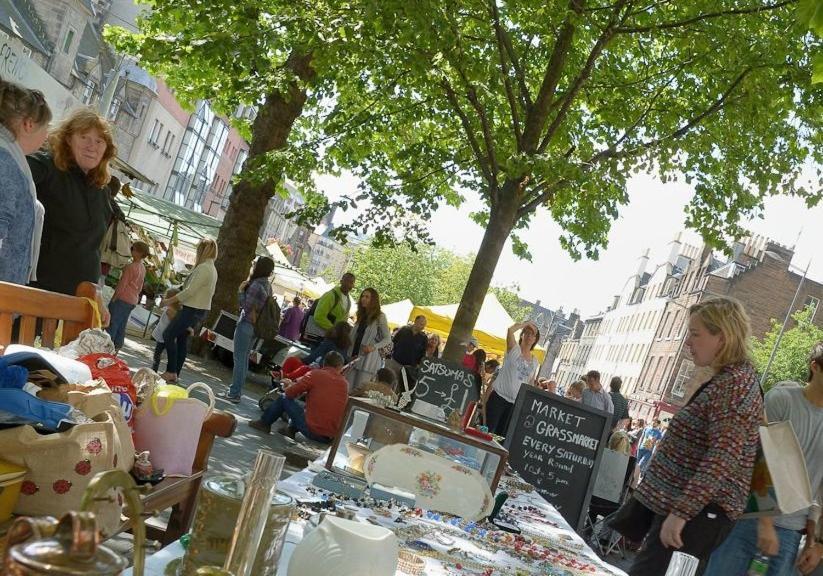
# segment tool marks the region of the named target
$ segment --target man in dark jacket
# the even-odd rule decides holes
[[[398,330],[393,339],[392,357],[386,360],[386,367],[392,369],[400,379],[401,377],[400,371],[403,366],[417,366],[425,355],[428,339],[424,332],[427,322],[425,315],[418,315],[415,319],[413,324],[402,327]]]

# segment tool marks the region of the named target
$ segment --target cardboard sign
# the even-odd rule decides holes
[[[509,452],[509,464],[549,502],[553,505],[577,531],[582,529],[601,459],[611,427],[611,414],[590,407],[528,385],[522,385],[513,409],[505,444]]]

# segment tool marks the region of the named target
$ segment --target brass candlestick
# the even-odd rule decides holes
[[[107,494],[111,489],[121,488],[131,522],[134,538],[134,555],[133,576],[143,576],[145,567],[145,549],[146,533],[143,515],[143,506],[139,495],[147,493],[150,487],[137,485],[131,475],[122,470],[109,470],[98,474],[91,480],[83,495],[80,506],[81,511],[90,511],[96,501],[113,502],[113,497]]]

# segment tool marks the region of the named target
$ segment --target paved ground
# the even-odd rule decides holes
[[[277,434],[265,435],[247,426],[249,420],[259,418],[261,413],[257,404],[258,400],[268,389],[269,379],[268,375],[250,373],[243,394],[242,402],[238,406],[216,397],[216,407],[221,410],[233,413],[238,419],[237,431],[230,439],[217,438],[213,447],[209,464],[209,474],[224,473],[244,474],[249,471],[253,463],[258,449],[265,448],[281,454],[290,446],[289,440]],[[231,380],[231,369],[215,359],[189,354],[181,378],[181,383],[186,386],[200,381],[211,387],[216,396],[226,391]],[[121,355],[131,368],[151,367],[151,359],[155,342],[128,336]],[[206,395],[201,391],[194,391],[193,395],[206,401]],[[297,470],[293,467],[287,464],[284,476]]]
[[[238,420],[238,426],[234,435],[229,439],[217,438],[212,451],[209,466],[209,474],[229,473],[244,474],[250,470],[258,449],[265,448],[278,453],[288,453],[295,445],[279,434],[265,435],[247,426],[249,420],[259,418],[258,399],[268,390],[269,376],[250,372],[244,389],[242,402],[237,405],[216,398],[216,408],[235,414]],[[200,381],[211,387],[216,396],[226,391],[231,380],[231,370],[216,359],[190,354],[181,377],[181,383],[186,386]],[[150,367],[154,341],[129,336],[120,354],[131,368]],[[629,568],[633,554],[629,553],[625,561],[617,554],[610,555],[606,561],[624,570]],[[287,476],[299,469],[287,462],[283,476]],[[207,397],[202,391],[195,391],[194,395],[202,399]]]

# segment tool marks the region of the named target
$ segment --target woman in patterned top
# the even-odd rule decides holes
[[[748,495],[758,440],[758,427],[763,411],[762,397],[753,367],[748,358],[747,343],[750,331],[748,318],[740,302],[731,299],[719,298],[694,305],[690,308],[689,331],[685,342],[696,366],[713,368],[714,376],[697,390],[685,407],[672,417],[667,433],[659,443],[654,457],[635,494],[636,503],[646,510],[647,536],[630,572],[631,576],[658,575],[664,573],[675,549],[699,558],[698,575],[703,574],[712,550],[721,544],[742,512]]]
[[[233,357],[234,361],[232,383],[228,391],[220,397],[235,404],[239,404],[241,400],[242,389],[245,383],[248,370],[249,357],[255,338],[255,324],[267,301],[272,295],[272,289],[269,279],[274,270],[274,262],[270,257],[263,256],[256,259],[249,278],[240,285],[238,295],[240,314],[235,330],[233,340],[234,346]]]

